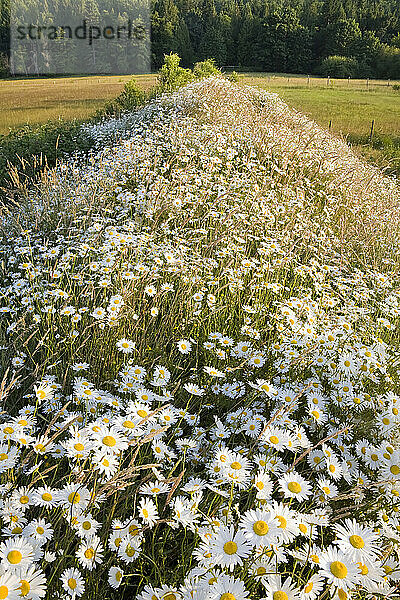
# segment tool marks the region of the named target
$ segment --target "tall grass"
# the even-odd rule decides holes
[[[31,584],[25,598],[137,598],[141,600],[204,600],[367,598],[391,594],[398,578],[399,415],[398,354],[400,301],[398,257],[400,188],[395,180],[357,158],[350,148],[270,94],[213,77],[152,101],[135,116],[126,116],[123,140],[115,142],[121,119],[96,124],[100,150],[85,161],[66,162],[46,174],[18,207],[2,209],[2,361],[5,395],[1,425],[2,529],[1,560],[6,572],[0,579],[11,599]],[[8,557],[18,548],[27,565],[20,571]],[[54,498],[54,506],[42,505],[43,486]],[[51,527],[46,540],[37,529]],[[29,565],[40,579],[35,584]]]

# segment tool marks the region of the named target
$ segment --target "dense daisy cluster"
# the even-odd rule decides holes
[[[7,211],[2,220],[1,346],[0,499],[0,600],[65,600],[126,597],[141,600],[339,600],[395,596],[400,579],[400,396],[398,392],[400,299],[397,226],[389,207],[400,206],[397,183],[357,160],[349,149],[282,103],[275,95],[236,86],[220,78],[189,85],[177,93],[155,100],[131,120],[129,137],[94,154],[84,163],[66,163],[33,192],[18,211]],[[107,125],[99,125],[98,140],[107,139]],[[378,209],[363,220],[359,216],[376,205]]]

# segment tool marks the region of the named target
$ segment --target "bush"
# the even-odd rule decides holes
[[[376,66],[377,76],[383,78],[400,79],[400,49],[393,47],[384,45],[380,51],[377,60]]]
[[[329,56],[322,61],[319,71],[321,75],[339,78],[353,77],[357,76],[359,67],[358,62],[354,58],[341,56]]]
[[[65,122],[61,120],[43,123],[35,127],[28,125],[12,130],[9,134],[0,136],[0,186],[4,187],[11,183],[11,179],[9,167],[10,164],[14,166],[20,182],[24,184],[39,174],[45,165],[51,167],[56,164],[57,159],[77,151],[88,151],[92,145],[92,141],[85,136],[81,130],[81,121]]]
[[[232,82],[234,83],[238,83],[239,81],[239,76],[237,72],[235,71],[233,71],[227,75],[227,79]]]
[[[125,84],[123,90],[117,98],[107,103],[103,109],[97,111],[96,118],[112,115],[117,115],[126,111],[134,111],[145,103],[147,99],[147,93],[141,89],[137,83],[134,77]]]
[[[194,76],[192,70],[183,68],[180,65],[181,58],[176,54],[172,53],[164,56],[164,63],[159,71],[158,80],[158,92],[172,92],[192,81]]]
[[[212,76],[220,75],[221,71],[216,67],[214,59],[208,59],[201,62],[197,62],[194,66],[193,73],[196,78],[200,79]]]
[[[400,91],[400,85],[396,84],[392,86],[393,90],[396,91]]]

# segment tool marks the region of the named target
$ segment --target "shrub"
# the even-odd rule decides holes
[[[377,77],[396,79],[400,79],[400,49],[393,47],[384,45],[381,50],[378,56],[376,66]]]
[[[197,62],[194,66],[193,73],[196,78],[200,79],[221,74],[221,71],[216,67],[214,59],[208,59],[201,62]]]
[[[321,75],[339,78],[353,77],[357,75],[359,66],[358,63],[354,58],[341,56],[329,56],[322,61],[319,71]]]
[[[158,92],[172,92],[185,85],[193,80],[193,73],[190,69],[186,69],[180,66],[181,58],[176,54],[172,53],[164,56],[164,63],[159,71],[158,80]]]
[[[227,79],[232,82],[237,83],[239,82],[239,76],[237,72],[235,71],[233,71],[227,75]]]
[[[119,114],[126,111],[134,111],[145,103],[147,99],[147,95],[145,91],[140,88],[134,77],[125,84],[123,89],[117,98],[108,102],[103,109],[98,110],[95,117],[99,118],[100,117]]]
[[[27,125],[12,130],[9,134],[0,136],[0,186],[5,186],[11,182],[11,178],[8,165],[13,165],[21,183],[25,183],[30,179],[36,177],[45,165],[54,166],[58,158],[69,155],[77,151],[87,151],[93,143],[81,130],[81,121],[66,122],[60,119],[56,121],[50,121],[34,127]]]

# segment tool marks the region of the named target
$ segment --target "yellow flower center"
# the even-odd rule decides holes
[[[80,443],[78,443],[74,445],[74,449],[78,451],[83,451],[84,449],[84,445]]]
[[[235,596],[232,594],[228,592],[225,593],[221,595],[219,600],[236,600]]]
[[[80,499],[80,494],[77,492],[71,492],[68,497],[68,499],[69,503],[74,504],[75,504],[79,503]]]
[[[128,557],[133,557],[135,553],[135,549],[133,547],[129,546],[126,550],[126,553]]]
[[[392,573],[393,569],[388,565],[384,565],[383,568],[386,574],[388,575],[388,574]]]
[[[51,501],[52,499],[52,495],[50,493],[46,492],[42,494],[42,499],[47,502]]]
[[[360,569],[360,573],[363,575],[367,575],[369,571],[368,567],[364,564],[360,562],[358,563],[357,563]]]
[[[240,463],[236,461],[231,464],[231,468],[235,470],[240,470],[241,468],[241,463]]]
[[[116,441],[114,437],[110,435],[106,436],[105,436],[102,441],[103,444],[109,447],[112,447],[116,445]]]
[[[304,591],[306,593],[308,593],[313,589],[314,585],[312,581],[311,581],[305,586]]]
[[[25,580],[21,580],[21,584],[20,588],[21,592],[21,596],[25,596],[29,593],[30,589],[30,585],[28,581]]]
[[[12,531],[13,534],[17,535],[21,534],[23,530],[20,526],[17,526],[13,528]]]
[[[288,483],[288,488],[290,492],[297,494],[301,492],[301,485],[297,482],[293,481]]]
[[[263,575],[267,572],[265,567],[261,566],[257,568],[256,574],[260,576]]]
[[[330,566],[330,570],[333,575],[339,579],[345,579],[348,573],[348,570],[345,564],[339,561],[333,561]]]
[[[84,553],[85,558],[89,560],[93,559],[95,553],[93,549],[92,548],[88,548]]]
[[[348,598],[348,594],[343,589],[339,588],[338,593],[339,600],[347,600]]]
[[[272,444],[276,444],[279,443],[279,438],[276,436],[274,435],[269,438],[269,439]]]
[[[3,600],[7,598],[9,594],[9,589],[5,585],[1,585],[3,586],[0,586],[0,600]]]
[[[305,526],[302,522],[299,526],[299,529],[301,533],[305,534],[307,533],[307,529],[306,524]]]
[[[71,588],[69,589],[75,590],[77,586],[77,582],[76,579],[72,578],[68,579],[68,586]]]
[[[390,468],[390,472],[395,475],[398,475],[400,472],[400,467],[397,465],[392,465]]]
[[[21,552],[17,550],[13,550],[9,552],[7,556],[7,559],[10,564],[19,564],[21,561],[23,557]]]
[[[45,531],[43,527],[39,526],[36,529],[37,533],[40,535],[42,535],[44,532]]]
[[[359,549],[364,547],[365,545],[365,543],[362,537],[357,535],[351,535],[349,539],[351,545],[355,548]]]
[[[135,426],[133,422],[129,420],[125,420],[127,421],[124,421],[123,425],[124,427],[129,429],[133,429]]]
[[[287,521],[283,516],[279,516],[279,515],[274,518],[277,519],[279,522],[281,524],[277,526],[280,528],[285,529],[287,525]]]
[[[115,578],[117,582],[120,582],[122,578],[122,574],[119,570],[115,575]]]
[[[137,412],[138,416],[142,418],[148,417],[146,416],[148,415],[147,411],[143,410],[144,409],[139,409]]]
[[[284,591],[280,590],[273,593],[273,600],[288,600],[288,596]]]
[[[9,459],[8,458],[8,454],[4,453],[1,453],[0,455],[0,459],[1,461]]]
[[[263,536],[267,534],[269,530],[269,526],[266,522],[262,520],[257,520],[253,525],[253,531],[257,534],[255,535]]]
[[[91,528],[91,523],[88,521],[84,521],[82,524],[82,528],[86,531],[90,530]]]
[[[232,541],[229,541],[225,543],[223,547],[225,553],[229,555],[232,555],[236,553],[238,548],[237,544],[236,543]]]
[[[135,536],[139,534],[139,529],[137,525],[133,524],[129,526],[129,534],[133,536]]]
[[[314,563],[319,564],[320,560],[319,562],[319,557],[316,555],[314,554],[310,556],[310,558]]]

